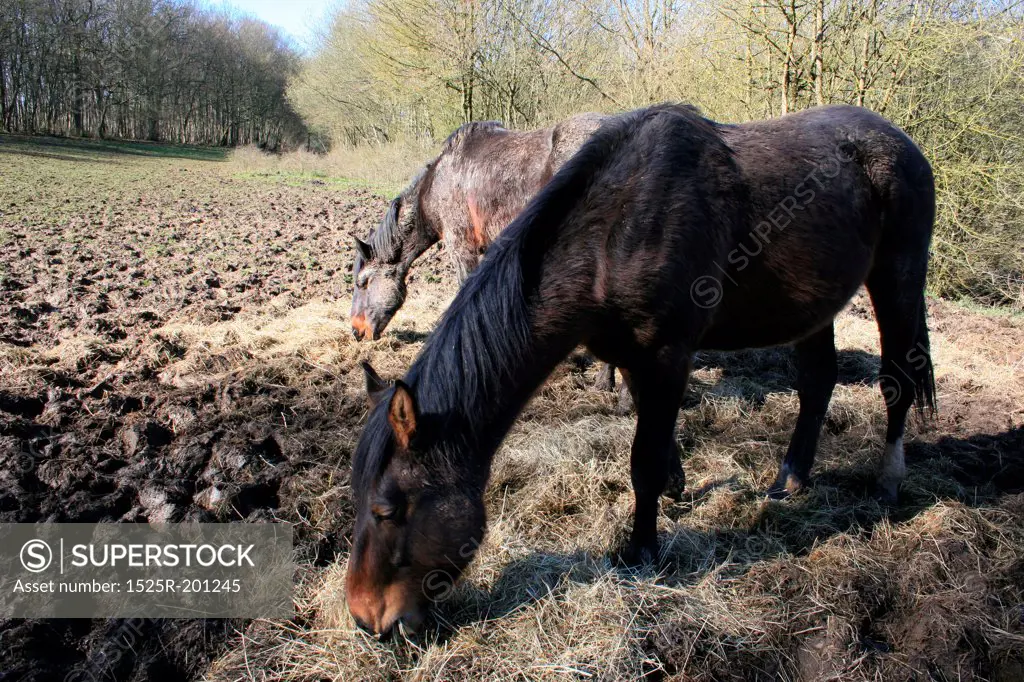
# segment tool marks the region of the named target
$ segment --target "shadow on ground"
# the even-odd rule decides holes
[[[206,161],[224,161],[230,152],[227,148],[211,147],[198,147],[151,142],[123,142],[119,141],[26,136],[25,135],[0,135],[0,154],[14,154],[56,159],[69,161],[97,163],[116,163],[114,158],[102,158],[103,155],[182,159]]]
[[[881,520],[904,525],[942,500],[955,501],[972,508],[997,506],[1003,497],[1024,493],[1024,426],[1000,433],[975,435],[963,438],[945,436],[935,441],[907,444],[908,476],[898,505],[889,509],[872,498],[875,474],[873,459],[862,466],[842,467],[819,472],[807,490],[784,502],[764,502],[753,523],[744,528],[724,528],[708,532],[682,528],[661,536],[663,565],[659,583],[671,588],[692,587],[714,571],[738,578],[756,564],[785,556],[801,557],[834,536],[847,533],[866,539]],[[441,620],[447,625],[434,634],[444,640],[460,627],[508,615],[518,609],[565,590],[569,585],[597,581],[614,568],[607,555],[580,550],[564,554],[538,552],[509,563],[489,591],[464,588],[456,606],[440,608]],[[662,507],[668,517],[677,522],[706,501],[713,489],[735,487],[736,479],[725,479],[694,491],[689,502]],[[653,577],[654,567],[644,567],[639,572]],[[746,491],[745,495],[756,497],[756,491]]]
[[[769,391],[790,389],[795,386],[796,369],[793,350],[788,346],[725,352],[713,351],[701,351],[695,356],[694,369],[721,369],[723,379],[748,379],[764,385]],[[877,380],[880,356],[857,349],[842,349],[837,352],[839,374],[837,383],[847,385],[874,384]]]

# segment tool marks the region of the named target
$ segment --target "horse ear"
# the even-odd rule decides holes
[[[400,380],[395,382],[395,390],[389,405],[389,422],[401,447],[407,449],[416,431],[417,416],[415,402],[411,391],[407,385]]]
[[[364,361],[361,364],[365,377],[367,395],[371,408],[376,406],[381,400],[385,392],[389,387],[389,383],[382,379],[368,362]]]
[[[370,261],[372,258],[372,253],[369,244],[356,237],[355,240],[357,250],[362,257],[364,261]]]

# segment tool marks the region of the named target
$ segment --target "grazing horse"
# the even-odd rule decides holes
[[[881,336],[880,382],[889,421],[877,489],[892,502],[905,473],[902,438],[910,406],[934,409],[934,382],[927,335],[924,289],[934,213],[934,183],[928,160],[902,131],[869,110],[847,106],[821,107],[763,122],[722,126],[686,108],[662,105],[611,118],[554,177],[498,239],[460,291],[404,378],[387,385],[367,366],[367,386],[373,407],[353,457],[352,487],[357,511],[347,581],[348,607],[359,625],[380,634],[399,624],[414,629],[423,622],[430,600],[462,574],[485,531],[484,491],[494,453],[533,392],[577,344],[584,343],[597,357],[624,369],[638,414],[630,461],[635,504],[632,532],[621,558],[630,563],[656,557],[658,500],[672,469],[680,468],[674,430],[695,351],[795,344],[800,409],[794,433],[769,495],[783,498],[806,485],[838,369],[832,321],[863,282],[870,293]]]
[[[367,242],[356,239],[356,257],[353,267],[354,286],[351,313],[352,330],[357,339],[378,339],[407,296],[405,280],[412,263],[432,245],[443,239],[460,284],[477,265],[482,254],[544,184],[598,127],[605,115],[580,114],[549,128],[520,132],[507,130],[497,122],[474,122],[461,126],[446,140],[438,157],[430,161],[391,203],[384,218]]]

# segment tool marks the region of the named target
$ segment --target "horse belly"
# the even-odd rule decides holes
[[[800,340],[830,323],[852,297],[864,279],[870,259],[853,257],[848,262],[851,267],[839,277],[814,279],[814,286],[799,290],[792,283],[767,275],[739,280],[735,289],[728,288],[699,343],[700,349],[729,350],[766,347],[787,344]]]
[[[831,322],[846,301],[837,305],[824,305],[820,304],[803,306],[796,305],[776,306],[766,303],[762,307],[719,316],[700,339],[699,349],[728,351],[749,348],[761,348],[787,344],[800,340]]]

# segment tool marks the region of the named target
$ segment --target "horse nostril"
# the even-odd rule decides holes
[[[379,632],[368,623],[358,616],[353,615],[353,620],[359,629],[368,634],[375,637],[381,641],[389,641],[397,627],[393,624],[386,629]]]
[[[404,636],[408,637],[416,634],[422,629],[424,622],[424,613],[420,611],[414,611],[406,614],[398,621],[397,626],[401,631]]]
[[[353,615],[353,619],[358,628],[363,631],[369,634],[373,635],[377,634],[374,630],[368,623],[358,616]]]

